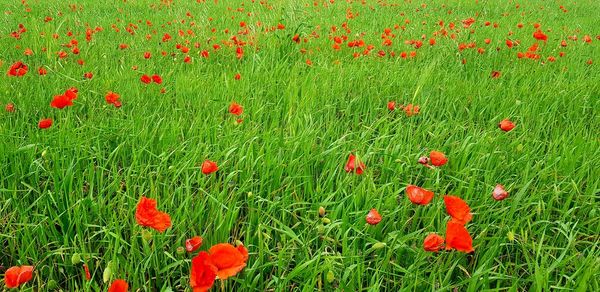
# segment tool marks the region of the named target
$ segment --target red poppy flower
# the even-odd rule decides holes
[[[28,71],[28,66],[20,61],[17,61],[10,67],[8,72],[7,75],[10,76],[14,76],[19,77],[25,75]]]
[[[21,285],[31,280],[33,276],[33,272],[34,268],[33,266],[13,266],[5,271],[5,275],[4,279],[5,285],[9,288],[16,288]]]
[[[13,103],[10,103],[6,104],[5,108],[6,112],[13,112],[15,111],[15,107]]]
[[[145,74],[141,76],[140,81],[145,84],[148,84],[152,82],[152,81],[151,77]]]
[[[431,151],[430,154],[430,158],[429,156],[432,165],[437,166],[441,166],[445,165],[448,161],[444,153],[436,151]]]
[[[88,267],[87,264],[83,264],[83,267],[86,280],[91,280],[91,275]]]
[[[500,78],[501,74],[501,72],[497,71],[492,71],[491,77],[496,79],[499,78]]]
[[[51,127],[53,122],[51,118],[47,118],[49,119],[43,119],[39,121],[38,126],[41,129],[46,129],[50,127]]]
[[[406,115],[406,116],[411,117],[411,116],[419,114],[420,110],[420,107],[417,105],[409,104],[404,107],[404,111]]]
[[[366,216],[366,222],[371,225],[377,225],[382,219],[381,215],[380,215],[376,209],[371,209],[367,215]]]
[[[120,107],[121,104],[119,100],[120,99],[120,95],[111,91],[110,91],[106,94],[105,99],[108,104],[112,104],[116,107]]]
[[[157,204],[156,200],[150,199],[144,196],[142,196],[137,206],[135,215],[137,223],[142,226],[149,227],[154,229],[162,233],[171,226],[171,221],[170,216],[166,213],[157,210]]]
[[[93,77],[93,73],[91,72],[88,72],[84,73],[84,78],[88,79],[92,79]]]
[[[234,79],[236,80],[240,80],[241,78],[241,76],[238,72],[236,75],[235,73]]]
[[[500,129],[506,132],[508,132],[515,128],[515,124],[511,121],[507,119],[503,119],[498,125]]]
[[[234,115],[238,116],[242,114],[243,112],[243,107],[239,104],[235,102],[232,102],[229,107],[229,112]]]
[[[190,277],[190,285],[194,292],[204,292],[209,290],[212,286],[214,282],[217,275],[217,267],[212,263],[210,259],[210,255],[206,252],[202,251],[197,256],[192,259]]]
[[[209,160],[205,160],[202,164],[201,168],[203,174],[207,175],[215,172],[219,170],[218,169],[217,163]]]
[[[422,205],[427,205],[432,199],[434,195],[435,194],[431,191],[412,185],[408,185],[406,189],[406,193],[410,201],[415,204]]]
[[[152,81],[157,84],[162,84],[162,79],[159,75],[155,74],[152,77]]]
[[[389,111],[394,111],[396,108],[396,102],[394,101],[390,101],[387,103],[387,107]]]
[[[472,246],[472,239],[466,228],[462,224],[451,221],[447,222],[446,237],[446,250],[455,249],[467,253],[473,252],[474,250]]]
[[[188,252],[192,252],[196,250],[201,247],[202,241],[202,237],[198,236],[194,236],[193,238],[187,239],[185,243],[186,249]]]
[[[465,201],[458,197],[449,195],[444,196],[444,201],[446,208],[447,213],[452,217],[454,221],[458,223],[465,224],[472,219],[472,214],[470,213],[470,209],[468,205]]]
[[[508,197],[509,195],[508,193],[501,184],[497,184],[494,189],[492,193],[493,198],[498,201],[502,200]]]
[[[115,279],[117,280],[114,280],[108,290],[108,292],[127,292],[129,287],[128,283],[124,280],[120,279]]]
[[[542,31],[538,29],[538,30],[533,33],[533,37],[538,40],[547,41],[548,37]]]
[[[54,96],[53,100],[51,101],[50,106],[54,108],[62,109],[65,107],[74,105],[73,104],[72,99],[74,99],[66,95],[56,95],[58,96]]]
[[[442,249],[444,244],[444,238],[441,236],[435,233],[430,233],[432,234],[427,235],[425,239],[424,238],[423,247],[425,251],[427,251],[436,252]]]
[[[209,250],[210,257],[210,261],[217,269],[217,275],[219,279],[224,280],[239,273],[246,265],[248,257],[248,250],[242,245],[235,247],[230,244],[224,243],[212,246]]]
[[[356,164],[356,156],[352,154],[349,154],[348,162],[347,163],[344,168],[346,172],[356,172],[356,174],[361,175],[366,167],[365,164],[359,161],[357,167]]]
[[[39,67],[41,68],[38,68],[38,74],[41,76],[45,76],[47,74],[47,70],[43,67]]]

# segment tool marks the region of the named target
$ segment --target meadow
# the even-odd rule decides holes
[[[600,22],[598,1],[436,1],[146,0],[108,1],[8,0],[0,2],[0,271],[2,289],[33,291],[198,291],[600,291]]]

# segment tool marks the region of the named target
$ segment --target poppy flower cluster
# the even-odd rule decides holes
[[[214,282],[217,278],[223,280],[236,275],[246,267],[248,258],[248,251],[242,243],[236,247],[227,243],[222,243],[212,246],[207,252],[201,251],[197,256],[192,259],[192,263],[190,271],[190,285],[194,292],[200,292],[207,291],[212,287]]]
[[[455,196],[447,195],[443,197],[447,212],[452,218],[447,222],[445,239],[436,233],[432,233],[426,236],[423,243],[423,248],[427,251],[436,252],[444,248],[447,250],[456,250],[467,253],[473,252],[472,239],[465,226],[472,218],[469,207],[466,202]]]
[[[54,97],[50,104],[51,107],[59,109],[62,109],[68,106],[72,106],[74,102],[71,102],[77,98],[78,91],[77,88],[73,87],[65,91],[64,94],[54,96]]]
[[[420,112],[420,106],[416,105],[413,105],[412,103],[405,106],[401,104],[397,104],[397,102],[395,101],[390,101],[387,103],[387,107],[389,111],[394,111],[398,109],[403,110],[407,117],[412,117],[410,116],[418,115]]]
[[[8,76],[18,77],[22,77],[23,76],[27,73],[29,69],[28,66],[21,61],[18,61],[11,65],[7,73]]]
[[[145,84],[149,84],[153,82],[157,84],[162,84],[162,77],[158,76],[160,75],[155,74],[151,76],[144,74],[140,77],[140,81]]]
[[[432,168],[432,165],[438,167],[440,167],[444,165],[448,162],[448,159],[443,152],[441,152],[433,150],[432,152],[431,150],[429,157],[423,156],[418,159],[418,162],[423,165],[429,168]]]

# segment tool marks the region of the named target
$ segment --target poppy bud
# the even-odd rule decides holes
[[[382,242],[378,242],[372,245],[372,247],[373,250],[378,250],[383,248],[387,245],[386,244]]]
[[[179,246],[176,251],[178,255],[182,255],[186,253],[184,252],[186,252],[184,247],[180,246]]]
[[[523,152],[524,146],[522,144],[518,144],[520,145],[517,145],[516,150],[518,152]]]
[[[332,283],[335,279],[335,275],[332,270],[330,270],[327,272],[326,279],[328,283]]]
[[[41,156],[43,158],[45,158],[47,155],[47,150],[43,150],[45,151],[42,151]]]
[[[511,231],[510,230],[507,234],[507,236],[508,240],[512,242],[513,241],[515,240],[515,234]]]
[[[323,224],[327,224],[331,223],[331,220],[328,218],[325,217],[321,219],[321,220]]]
[[[77,265],[77,264],[81,263],[81,258],[80,254],[76,253],[75,252],[72,256],[71,261],[73,265]]]
[[[112,272],[109,264],[104,270],[103,273],[103,282],[106,283],[109,281],[112,274]]]
[[[153,236],[151,232],[145,229],[143,229],[142,232],[142,237],[146,242],[150,242],[148,241],[152,240]]]
[[[47,290],[53,290],[57,288],[57,282],[54,280],[49,280],[46,285]]]
[[[248,192],[247,194],[248,198],[250,198],[254,195],[253,194],[252,192]]]
[[[325,215],[326,211],[324,207],[320,206],[318,212],[320,217],[326,216]]]
[[[318,234],[323,234],[324,232],[324,227],[323,225],[319,225],[318,224],[317,229]]]
[[[427,165],[429,161],[429,158],[425,156],[423,156],[418,159],[418,163],[425,165]]]
[[[243,242],[239,240],[236,240],[235,243],[236,246],[244,246]]]

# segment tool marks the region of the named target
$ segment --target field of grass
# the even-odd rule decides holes
[[[0,276],[11,266],[34,266],[32,280],[18,287],[24,291],[105,291],[114,279],[125,279],[131,291],[190,291],[191,254],[181,249],[189,237],[202,236],[204,252],[217,243],[243,244],[250,253],[245,268],[235,276],[214,283],[212,291],[550,291],[557,290],[600,291],[600,22],[598,1],[356,1],[144,0],[108,1],[8,0],[0,2],[0,104],[8,108],[0,112]],[[465,225],[473,241],[473,253],[454,250],[424,251],[423,238],[434,232],[444,236],[449,217],[443,199],[446,194],[456,195],[469,204],[474,218]],[[170,215],[172,225],[162,233],[137,223],[136,206],[142,196],[157,200],[158,209]],[[412,184],[436,193],[428,205],[411,204],[404,189]],[[54,97],[73,87],[79,91],[73,105],[60,109],[49,106]],[[417,161],[434,150],[446,153],[448,164],[429,168]],[[366,164],[363,174],[344,171],[350,153]],[[17,60],[28,66],[28,73],[19,77],[7,74]],[[510,195],[500,202],[491,198],[495,185],[502,184]],[[369,226],[364,218],[373,207],[382,215],[381,223]],[[216,162],[219,170],[206,176],[200,169],[205,159]],[[517,126],[507,133],[497,127],[502,119],[510,119]],[[140,82],[143,75],[160,75],[162,84]],[[407,115],[399,105],[419,105],[419,114]],[[106,101],[107,92],[119,94],[120,108]],[[244,107],[240,116],[229,113],[233,101]],[[37,122],[51,117],[53,126],[40,130]],[[398,108],[389,111],[387,102],[395,101]],[[532,36],[539,30],[548,40]],[[86,278],[83,265],[89,268],[90,278]]]

